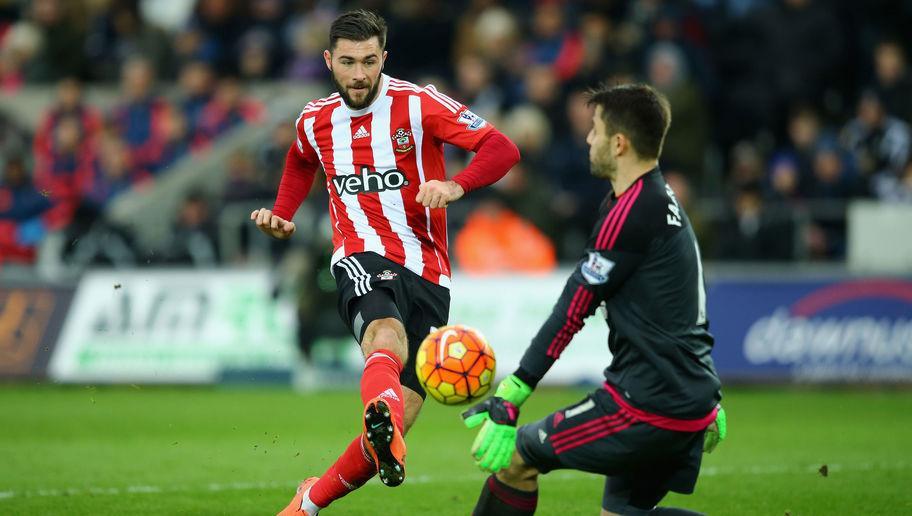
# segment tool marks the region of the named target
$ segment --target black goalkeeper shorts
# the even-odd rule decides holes
[[[603,502],[603,509],[620,514],[636,514],[640,510],[651,510],[669,491],[692,493],[700,470],[704,432],[684,432],[667,430],[634,420],[627,411],[618,405],[604,389],[598,389],[579,402],[551,414],[543,419],[518,428],[517,449],[525,462],[543,473],[558,469],[573,469],[607,476]]]
[[[339,313],[359,344],[367,327],[374,319],[395,318],[402,322],[408,338],[408,358],[400,377],[401,384],[420,394],[424,399],[426,395],[417,378],[414,363],[418,348],[431,329],[444,326],[448,319],[450,299],[449,289],[430,282],[404,267],[373,252],[352,254],[340,260],[332,267],[339,293],[338,304]]]

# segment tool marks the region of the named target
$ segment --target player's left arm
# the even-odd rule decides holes
[[[416,201],[427,207],[442,208],[473,190],[498,182],[520,159],[520,152],[514,143],[485,120],[471,112],[467,107],[436,91],[432,86],[428,86],[422,96],[423,122],[425,128],[439,140],[476,153],[467,167],[449,181],[431,180],[420,185]]]
[[[606,216],[592,246],[587,248],[567,282],[549,317],[542,326],[523,355],[518,369],[500,384],[494,396],[464,413],[465,422],[469,428],[484,424],[473,445],[472,452],[477,464],[486,471],[497,471],[508,465],[515,447],[516,427],[520,407],[583,325],[584,320],[595,312],[600,303],[616,294],[644,260],[650,246],[662,229],[651,223],[649,209],[632,199],[632,209],[624,216]]]

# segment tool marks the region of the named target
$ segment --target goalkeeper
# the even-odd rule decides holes
[[[482,426],[471,450],[480,468],[493,473],[484,484],[474,515],[532,515],[537,505],[537,476],[558,469],[574,469],[607,476],[601,503],[602,515],[694,515],[690,510],[656,506],[669,491],[692,494],[700,469],[702,452],[711,450],[725,437],[725,416],[720,406],[721,388],[710,353],[714,343],[705,316],[705,293],[699,249],[689,221],[659,170],[658,159],[671,116],[667,100],[647,85],[625,85],[597,90],[591,93],[594,126],[587,139],[590,149],[591,173],[612,183],[587,247],[551,313],[524,354],[518,369],[500,384],[494,396],[463,413],[468,427]],[[589,316],[603,303],[609,332],[608,343],[613,359],[605,371],[605,384],[578,403],[516,429],[520,407]]]

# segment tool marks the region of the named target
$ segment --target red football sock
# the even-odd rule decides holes
[[[376,472],[376,467],[367,457],[366,453],[361,444],[362,436],[358,435],[337,460],[311,488],[309,494],[310,500],[319,507],[326,507],[333,501],[342,497],[366,483]]]
[[[393,414],[395,422],[401,433],[403,429],[402,423],[404,410],[402,399],[402,390],[400,382],[400,374],[402,370],[402,364],[398,357],[391,350],[381,349],[372,353],[367,357],[361,380],[361,393],[362,401],[366,407],[369,401],[379,396],[383,398],[390,408]]]

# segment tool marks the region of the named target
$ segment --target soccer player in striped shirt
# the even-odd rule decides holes
[[[537,506],[537,476],[557,469],[573,469],[606,475],[601,514],[685,516],[695,512],[677,508],[655,507],[669,491],[692,493],[700,470],[702,451],[710,451],[725,435],[719,380],[710,354],[715,340],[708,330],[702,267],[697,242],[689,221],[659,169],[658,160],[671,117],[670,105],[662,95],[646,85],[624,85],[594,91],[590,103],[595,106],[593,128],[589,135],[591,174],[609,181],[612,187],[602,206],[588,244],[554,308],[524,354],[518,369],[500,384],[493,397],[465,412],[467,426],[483,425],[472,451],[481,468],[493,473],[485,483],[473,514],[477,516],[531,516]],[[519,408],[590,316],[603,304],[609,332],[608,345],[613,358],[605,371],[606,383],[583,400],[516,430]]]
[[[296,121],[297,141],[290,147],[274,207],[255,210],[250,216],[261,230],[275,238],[289,238],[296,230],[291,218],[310,189],[318,167],[324,168],[335,251],[330,265],[338,285],[340,314],[360,343],[366,361],[360,384],[364,406],[362,431],[323,476],[306,479],[282,514],[312,515],[378,474],[386,486],[398,486],[405,478],[405,434],[414,422],[426,395],[417,380],[412,361],[423,338],[434,327],[446,324],[449,307],[450,264],[447,251],[446,206],[473,190],[496,182],[520,159],[517,147],[485,120],[431,86],[422,87],[384,75],[386,25],[382,18],[368,11],[352,11],[337,18],[330,28],[330,47],[323,54],[338,93],[308,103]],[[468,166],[448,181],[444,168],[443,146],[446,142],[477,153]]]

